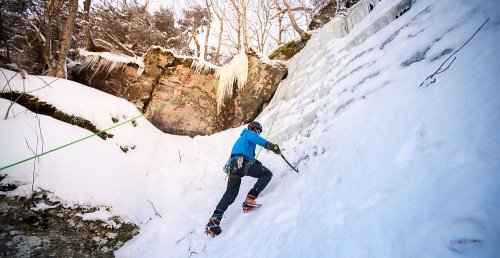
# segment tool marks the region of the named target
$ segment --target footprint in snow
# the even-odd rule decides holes
[[[479,220],[472,218],[462,218],[454,221],[449,225],[446,231],[445,235],[445,239],[447,239],[446,247],[451,251],[460,254],[464,254],[472,252],[477,249],[482,247],[484,240],[483,240],[486,229],[483,222]]]

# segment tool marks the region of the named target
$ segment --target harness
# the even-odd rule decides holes
[[[226,163],[223,168],[223,170],[229,178],[240,178],[247,175],[250,167],[253,163],[254,162],[250,160],[244,156],[240,154],[232,154],[231,156]],[[243,176],[237,175],[236,174],[237,171],[242,168],[243,168]]]

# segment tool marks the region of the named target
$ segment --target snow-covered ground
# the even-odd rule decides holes
[[[500,5],[498,1],[478,0],[416,0],[409,11],[392,22],[390,14],[401,1],[383,0],[343,38],[333,38],[335,20],[314,32],[306,47],[290,61],[288,78],[282,82],[272,102],[258,118],[270,140],[279,144],[288,160],[297,165],[301,173],[294,173],[279,157],[264,150],[257,157],[274,172],[274,178],[257,200],[265,205],[255,213],[243,214],[240,205],[255,179],[245,177],[237,201],[227,211],[221,225],[223,233],[214,239],[203,235],[204,226],[225,189],[222,167],[241,127],[209,136],[191,138],[163,134],[143,118],[138,118],[136,127],[129,123],[111,130],[114,137],[106,140],[93,137],[43,156],[36,164],[36,177],[33,185],[33,160],[1,171],[8,176],[4,181],[23,185],[11,194],[28,195],[32,188],[50,190],[52,197],[68,205],[99,205],[112,207],[110,214],[105,208],[94,214],[84,215],[88,219],[119,215],[139,225],[141,233],[114,254],[121,257],[420,257],[500,257],[500,73]],[[31,156],[38,139],[38,153],[43,145],[44,152],[92,133],[39,114],[40,123],[34,114],[17,105],[7,120],[0,120],[1,167]],[[86,118],[102,129],[113,126],[112,116],[122,121],[139,115],[131,103],[69,81],[59,80],[32,94],[66,112]],[[489,22],[455,55],[456,59],[447,70],[435,77],[436,83],[419,85],[469,39],[489,16]],[[1,81],[2,89],[8,79],[12,88],[23,88],[22,81],[10,71],[2,70]],[[28,91],[41,87],[54,78],[30,76],[24,85]],[[3,117],[10,102],[0,99],[0,113]],[[119,146],[136,146],[125,154]]]

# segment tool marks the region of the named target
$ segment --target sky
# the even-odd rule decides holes
[[[273,179],[256,201],[264,205],[257,211],[244,215],[240,206],[256,179],[243,177],[240,193],[221,221],[222,234],[214,238],[203,235],[204,227],[227,186],[222,168],[243,126],[207,136],[190,137],[164,134],[143,118],[137,119],[137,127],[129,123],[111,130],[115,137],[107,140],[93,137],[46,155],[35,163],[31,161],[0,171],[8,176],[3,180],[20,186],[8,195],[29,195],[32,187],[51,191],[50,197],[67,205],[110,207],[110,211],[85,216],[106,220],[115,214],[140,226],[140,233],[114,253],[118,257],[381,257],[472,257],[500,257],[500,132],[500,88],[500,52],[498,48],[500,16],[498,2],[482,0],[418,0],[402,15],[412,1],[371,1],[377,4],[371,13],[361,6],[345,19],[335,19],[314,33],[305,48],[288,62],[288,77],[282,81],[271,102],[256,119],[263,125],[263,136],[280,146],[286,158],[299,169],[300,173],[293,172],[280,157],[266,150],[257,150],[259,160],[274,173]],[[8,120],[0,120],[2,154],[0,160],[1,167],[33,155],[27,144],[40,153],[42,136],[45,151],[92,134],[85,130],[42,115],[38,116],[15,104]],[[112,116],[123,122],[140,114],[130,102],[73,82],[59,79],[52,84],[31,94],[63,111],[90,120],[100,129],[113,126]],[[0,85],[8,84],[14,89],[37,90],[55,78],[30,76],[24,83],[14,72],[3,69]],[[10,102],[0,98],[0,113],[4,114]],[[427,80],[443,63],[446,70]],[[136,146],[133,150],[123,153],[119,146]],[[153,203],[161,218],[156,215],[149,202]]]

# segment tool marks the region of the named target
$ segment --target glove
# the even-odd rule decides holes
[[[281,151],[278,145],[274,144],[272,151],[276,154],[281,154]]]
[[[281,152],[281,151],[278,145],[274,144],[270,142],[267,142],[265,147],[267,150],[271,150],[272,151],[276,154],[280,154]]]

